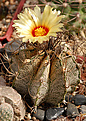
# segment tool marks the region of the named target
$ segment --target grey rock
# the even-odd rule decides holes
[[[71,102],[72,101],[72,97],[74,96],[67,94],[66,93],[65,98],[66,102]]]
[[[63,111],[64,113],[64,108],[51,108],[47,110],[46,113],[46,118],[47,120],[51,120],[55,119],[59,116],[62,115]]]
[[[2,24],[6,25],[6,19],[4,18],[3,17]]]
[[[72,98],[72,100],[74,103],[74,104],[78,106],[79,105],[85,105],[86,103],[86,97],[83,95],[78,95],[80,94],[76,95]]]
[[[80,108],[80,112],[83,114],[86,114],[86,106],[84,105],[83,104]]]
[[[86,117],[85,119],[82,121],[86,121]]]
[[[79,112],[75,105],[71,103],[68,103],[67,106],[67,116],[70,117],[75,117],[79,115]]]
[[[11,5],[10,7],[9,5],[9,10],[13,10],[17,8],[16,7],[15,5]]]
[[[2,28],[3,24],[0,24],[0,28]]]
[[[17,40],[14,41],[13,39],[12,41],[8,42],[5,47],[6,48],[4,48],[6,52],[13,52],[17,50],[18,48],[19,50],[19,48],[22,43],[21,41]]]
[[[41,120],[42,121],[44,120],[45,115],[45,111],[41,109],[37,109],[37,111],[34,115],[33,113],[33,116]]]
[[[4,78],[0,76],[0,86],[6,86],[6,82]]]

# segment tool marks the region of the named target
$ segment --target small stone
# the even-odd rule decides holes
[[[18,1],[16,0],[15,3],[15,5],[18,5]]]
[[[6,1],[5,4],[5,6],[9,6],[9,1]]]
[[[17,8],[16,7],[15,5],[11,5],[9,8],[9,10],[13,10]]]
[[[0,76],[0,86],[6,86],[6,82],[4,78]]]
[[[5,103],[5,101],[4,97],[0,97],[0,105],[4,103]]]
[[[45,115],[45,111],[41,109],[37,109],[37,111],[34,115],[33,113],[33,116],[41,120],[42,121],[44,120]]]
[[[3,24],[5,25],[6,24],[6,20],[7,19],[3,18],[2,23]]]
[[[64,108],[51,108],[47,110],[46,113],[46,119],[49,120],[53,120],[57,118],[59,116],[63,114],[64,110]]]
[[[76,95],[72,98],[72,102],[74,102],[74,104],[78,106],[79,105],[85,105],[86,103],[86,97],[83,95],[78,95],[80,94]]]
[[[10,19],[6,19],[6,23],[10,23],[11,20]]]
[[[2,26],[2,31],[6,31],[7,30],[7,26],[5,25],[6,26]]]
[[[83,104],[80,108],[80,112],[83,114],[86,114],[86,106],[84,105]]]
[[[0,31],[0,37],[2,35],[2,31]]]
[[[32,117],[33,121],[36,121],[36,117]]]
[[[10,0],[10,4],[13,5],[14,4],[14,0]]]
[[[71,102],[73,96],[71,95],[66,94],[65,97],[66,102]]]
[[[3,26],[3,24],[0,24],[0,28],[4,27]]]
[[[12,19],[12,16],[11,15],[7,15],[6,18],[8,19]]]
[[[6,32],[3,32],[2,35],[4,36]]]
[[[0,41],[0,50],[2,47],[2,43]]]
[[[18,108],[14,108],[14,111],[17,116],[20,116],[20,112]]]
[[[27,4],[29,5],[30,1],[27,0],[26,3]]]
[[[29,112],[27,115],[28,119],[31,119],[31,114]]]
[[[70,117],[75,117],[79,115],[79,112],[75,105],[71,103],[68,103],[67,106],[67,116]]]

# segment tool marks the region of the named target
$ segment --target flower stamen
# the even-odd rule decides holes
[[[48,34],[49,30],[48,28],[41,26],[34,28],[34,30],[32,30],[32,33],[33,37],[44,36]]]

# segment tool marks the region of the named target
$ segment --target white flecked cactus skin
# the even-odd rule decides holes
[[[4,103],[0,105],[0,120],[3,121],[13,121],[14,114],[13,109],[11,105],[7,103]]]
[[[47,56],[45,52],[43,52],[40,56],[40,54],[33,56],[30,59],[29,57],[29,62],[21,64],[23,65],[23,66],[19,68],[19,74],[15,82],[15,85],[16,91],[17,89],[20,94],[23,91],[23,93],[24,95],[24,91],[28,93],[29,91],[29,94],[33,100],[34,106],[38,106],[44,101],[45,101],[54,105],[58,105],[58,103],[62,101],[64,99],[65,93],[69,93],[73,91],[75,91],[74,90],[80,79],[80,72],[77,64],[75,61],[74,56],[68,55],[69,56],[65,56],[63,55],[67,53],[66,51],[62,51],[64,52],[60,55],[56,57],[54,54],[52,59],[52,53],[47,53]],[[44,64],[46,61],[48,62],[46,66]],[[49,57],[48,60],[46,60],[46,56]],[[22,91],[20,91],[21,89],[18,87],[22,87],[22,90]],[[45,71],[48,67],[48,71],[47,72]],[[44,75],[48,76],[47,77],[46,79]],[[17,63],[18,59],[18,57],[16,61]],[[25,52],[21,51],[19,52],[23,52],[23,53]],[[65,71],[64,69],[65,67]],[[28,89],[26,90],[24,89]],[[71,75],[73,76],[70,76]]]

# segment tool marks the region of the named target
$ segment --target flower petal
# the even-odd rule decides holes
[[[34,9],[34,11],[40,22],[40,25],[42,21],[42,17],[41,10],[37,5]]]
[[[42,16],[42,26],[46,26],[46,21],[47,21],[50,14],[50,12],[52,8],[50,6],[46,5]]]
[[[17,31],[18,34],[19,32],[19,36],[24,38],[22,40],[23,42],[27,42],[29,39],[29,42],[33,42],[33,43],[37,41],[40,43],[43,43],[41,42],[49,40],[49,36],[55,36],[55,37],[57,36],[56,32],[62,31],[61,29],[63,26],[63,24],[58,22],[62,22],[61,21],[64,16],[63,15],[59,16],[60,12],[60,11],[53,10],[53,7],[51,7],[47,5],[46,5],[44,9],[43,15],[42,13],[41,15],[41,10],[37,5],[34,9],[34,10],[27,8],[25,8],[24,12],[19,14],[18,16],[18,20],[14,20],[13,28],[14,27],[15,27]],[[36,32],[34,31],[38,32],[39,33],[38,36],[33,36],[33,32]],[[45,34],[39,34],[44,32],[41,31],[45,31],[46,32],[46,36]],[[49,29],[49,30],[48,32],[45,28]],[[43,29],[40,29],[41,28]],[[37,28],[37,31],[36,30]],[[43,30],[44,29],[46,30]]]
[[[34,11],[28,8],[29,12],[30,16],[31,15],[36,26],[39,26],[41,23],[40,19],[38,17]]]

